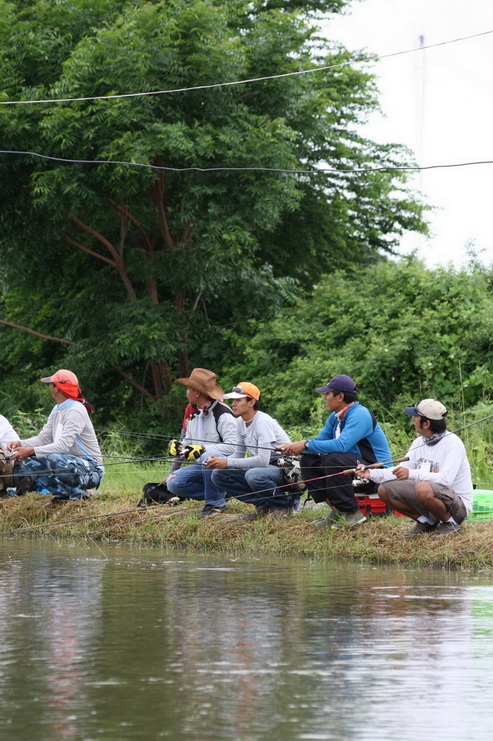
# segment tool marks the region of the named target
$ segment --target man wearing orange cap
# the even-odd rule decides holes
[[[104,471],[102,457],[94,429],[87,410],[94,411],[81,394],[77,376],[69,370],[61,369],[51,376],[41,379],[43,383],[49,384],[51,394],[56,403],[48,418],[47,422],[38,435],[22,440],[11,440],[6,447],[12,452],[12,460],[14,464],[13,479],[19,486],[25,478],[33,478],[38,488],[47,489],[53,496],[49,507],[69,500],[84,498],[88,489],[99,487]]]
[[[277,515],[288,515],[291,511],[291,498],[286,490],[278,488],[283,478],[281,469],[275,464],[279,455],[277,449],[280,444],[290,442],[289,437],[276,420],[260,410],[260,391],[256,385],[248,382],[242,382],[233,388],[232,392],[225,395],[224,399],[232,399],[233,412],[237,418],[236,427],[236,444],[234,452],[226,458],[217,458],[211,454],[202,464],[209,469],[215,469],[212,478],[215,485],[226,492],[227,496],[237,498],[241,501],[255,505],[255,512],[245,517],[252,520],[268,514]],[[247,451],[251,454],[247,458]]]

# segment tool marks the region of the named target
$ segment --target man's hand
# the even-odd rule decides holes
[[[19,444],[19,446],[15,448],[14,452],[12,454],[12,459],[18,460],[22,460],[34,455],[34,447],[24,447]]]
[[[23,446],[21,442],[17,440],[18,441],[12,441],[7,443],[7,449],[8,451],[12,451]]]
[[[357,478],[364,479],[370,479],[370,472],[363,464],[359,464],[356,468],[355,470],[355,474]]]
[[[298,455],[302,453],[305,447],[306,440],[299,441],[288,443],[283,443],[277,447],[283,454],[292,455]]]
[[[203,461],[202,465],[208,469],[227,469],[227,459],[222,457],[217,457],[211,454],[207,459]]]
[[[401,480],[405,480],[409,478],[409,469],[404,466],[400,466],[396,468],[391,472],[396,476],[397,479]]]

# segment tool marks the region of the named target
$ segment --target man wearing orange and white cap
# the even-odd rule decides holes
[[[35,436],[22,440],[11,440],[6,447],[12,454],[14,482],[19,483],[26,478],[33,478],[38,487],[49,491],[53,496],[52,505],[72,499],[83,499],[86,495],[87,489],[99,487],[104,471],[99,444],[87,410],[93,411],[81,393],[77,376],[69,370],[61,369],[51,376],[41,379],[43,383],[49,384],[51,395],[56,402],[43,429]]]
[[[280,444],[290,442],[289,437],[276,420],[260,410],[260,391],[256,385],[248,382],[242,382],[233,388],[232,392],[225,395],[224,399],[232,399],[232,409],[237,418],[236,429],[236,444],[234,452],[226,458],[218,458],[213,455],[209,456],[202,464],[213,471],[213,483],[229,497],[235,497],[242,501],[255,505],[255,513],[245,516],[250,520],[270,514],[277,515],[288,515],[292,507],[291,498],[286,490],[278,488],[283,479],[281,470],[276,463],[279,456],[277,449]]]

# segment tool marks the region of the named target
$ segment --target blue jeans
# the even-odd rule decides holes
[[[175,475],[166,482],[168,490],[175,496],[197,500],[204,500],[205,504],[221,508],[225,506],[225,492],[215,485],[212,478],[213,471],[198,465],[211,455],[218,457],[226,457],[222,454],[209,450],[202,454],[198,460],[198,464],[193,464],[185,466],[177,471]]]
[[[218,487],[225,490],[227,497],[234,497],[243,502],[251,503],[257,507],[264,507],[284,509],[292,506],[291,499],[284,490],[275,488],[282,483],[282,471],[278,466],[270,465],[269,466],[249,469],[218,469],[213,471],[212,475],[213,483]]]
[[[87,489],[99,487],[104,472],[94,461],[69,454],[54,453],[39,458],[32,456],[20,461],[15,461],[14,474],[14,483],[23,478],[32,477],[39,486],[45,489],[56,498],[65,499],[79,499],[86,495]]]

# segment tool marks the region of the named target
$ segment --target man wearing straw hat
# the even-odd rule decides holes
[[[220,514],[225,510],[224,492],[219,490],[212,480],[212,471],[202,466],[202,462],[210,455],[225,457],[233,452],[235,440],[235,418],[230,408],[222,402],[223,391],[216,381],[216,376],[212,371],[201,368],[195,368],[188,377],[176,379],[176,382],[186,387],[188,400],[195,410],[188,421],[186,432],[181,441],[181,450],[189,446],[199,446],[204,449],[196,463],[182,468],[165,480],[167,489],[174,496],[204,501],[204,506],[198,517],[202,518]]]
[[[12,453],[10,463],[13,467],[13,481],[18,488],[26,490],[26,479],[31,479],[37,488],[45,489],[54,496],[47,506],[54,506],[67,501],[86,498],[88,489],[97,488],[101,481],[104,471],[102,458],[98,441],[88,411],[94,411],[82,395],[77,377],[72,371],[61,369],[51,376],[41,379],[43,383],[49,384],[50,392],[55,402],[54,406],[43,429],[35,436],[22,440],[11,440],[6,447]]]

